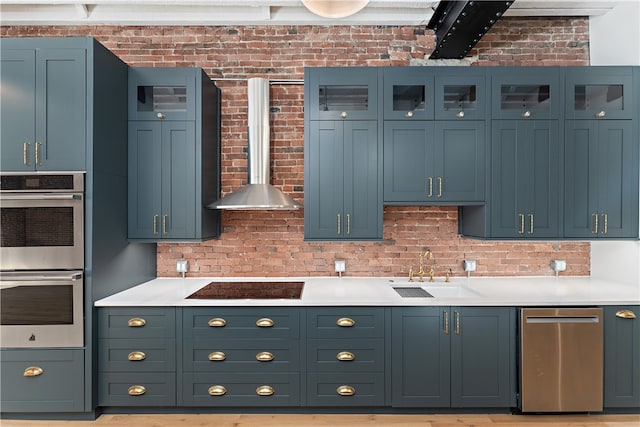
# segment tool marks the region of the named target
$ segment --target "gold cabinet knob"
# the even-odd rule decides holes
[[[162,120],[166,118],[166,115],[160,112],[157,113],[157,118]]]
[[[463,118],[465,116],[465,112],[464,111],[460,111],[456,113],[456,117],[459,118]]]
[[[275,357],[272,353],[268,352],[261,352],[257,354],[256,355],[256,360],[260,361],[261,362],[267,362],[271,361],[275,359]]]
[[[24,371],[23,376],[28,377],[35,377],[43,374],[44,372],[43,368],[36,366],[30,366],[32,367],[27,367]]]
[[[275,392],[274,388],[268,385],[261,385],[263,386],[259,386],[256,390],[256,394],[260,396],[270,396],[274,394]]]
[[[356,390],[353,386],[345,385],[340,385],[336,390],[337,393],[342,396],[352,396],[356,394]]]
[[[336,359],[340,361],[352,361],[356,358],[354,353],[346,351],[341,351],[343,352],[339,352],[336,356]]]
[[[343,112],[345,111],[341,112],[340,117],[342,118],[346,118],[348,116],[347,112]]]
[[[256,321],[256,326],[265,328],[268,327],[272,327],[276,324],[275,323],[272,319],[268,318],[261,318]]]
[[[216,362],[223,361],[226,359],[226,355],[224,352],[216,351],[217,352],[213,352],[208,355],[208,360]]]
[[[144,395],[146,392],[146,387],[145,387],[141,385],[134,385],[128,388],[128,394],[132,396],[137,396]]]
[[[408,111],[405,115],[405,117],[409,118],[413,117],[413,113],[412,111]]]
[[[606,116],[606,112],[603,110],[598,112],[594,115],[597,116],[595,117],[602,118]]]
[[[222,318],[213,318],[208,321],[208,326],[211,327],[224,327],[226,324],[226,320]]]
[[[224,386],[220,385],[216,385],[209,387],[208,392],[209,395],[214,396],[222,396],[226,394],[227,390]]]
[[[343,318],[339,318],[336,322],[336,325],[340,327],[352,327],[354,326],[356,322],[352,319],[347,317],[341,317]]]
[[[616,312],[616,317],[622,318],[625,319],[634,319],[636,318],[636,314],[633,311],[625,309],[626,310],[620,310]]]
[[[525,111],[520,115],[524,118],[528,118],[531,117],[531,112],[529,111]]]
[[[136,317],[134,318],[129,319],[127,323],[129,327],[142,327],[146,325],[146,319]]]
[[[129,353],[127,358],[128,358],[129,361],[142,361],[146,359],[146,355],[144,352],[140,351],[134,351]]]

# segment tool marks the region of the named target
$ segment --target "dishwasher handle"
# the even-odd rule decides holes
[[[562,324],[571,323],[600,323],[600,316],[568,316],[564,317],[554,316],[525,316],[525,322],[529,324],[557,324],[564,323]]]

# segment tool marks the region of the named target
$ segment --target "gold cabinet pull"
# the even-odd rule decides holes
[[[346,215],[347,219],[347,235],[350,235],[350,227],[351,223],[350,218],[350,214],[348,214]]]
[[[135,317],[128,320],[127,325],[130,327],[144,327],[146,324],[146,320],[142,318]]]
[[[529,228],[529,234],[533,234],[534,232],[534,214],[528,214],[529,218],[530,227]]]
[[[606,116],[606,112],[603,110],[600,111],[595,114],[595,117],[602,118]]]
[[[35,142],[35,162],[37,166],[41,166],[42,165],[40,157],[40,147],[42,144],[42,142]]]
[[[23,145],[23,164],[26,166],[31,166],[30,162],[29,164],[28,150],[31,143],[29,142],[24,142]]]
[[[354,353],[347,351],[341,351],[343,352],[339,352],[336,356],[337,361],[351,361],[355,360],[356,357]]]
[[[141,385],[134,385],[128,388],[128,394],[132,396],[140,396],[145,394],[146,392],[146,387],[145,387]]]
[[[439,190],[438,188],[438,193],[437,197],[440,198],[442,197],[443,189],[443,179],[442,177],[438,177],[438,184]]]
[[[213,318],[208,321],[208,326],[211,327],[224,327],[226,324],[226,320],[222,318]]]
[[[226,359],[226,355],[225,353],[220,351],[215,351],[217,352],[213,352],[208,355],[208,360],[211,361],[218,362],[223,361]]]
[[[461,110],[462,111],[457,112],[456,115],[457,118],[463,118],[465,116],[465,112]]]
[[[343,118],[347,118],[348,115],[347,112],[343,112],[345,111],[341,112],[340,117]]]
[[[592,234],[597,234],[598,232],[598,214],[592,214],[593,221],[594,227],[592,230]]]
[[[269,362],[275,359],[274,355],[272,353],[268,352],[264,351],[266,352],[261,352],[257,354],[256,355],[256,360],[262,362]]]
[[[220,385],[215,385],[208,388],[208,394],[212,396],[222,396],[226,394],[227,390],[224,386]]]
[[[263,386],[259,386],[256,390],[256,394],[260,396],[270,396],[274,394],[275,392],[274,388],[268,385],[261,385]]]
[[[43,374],[44,372],[43,368],[36,366],[30,366],[32,367],[27,367],[24,371],[23,376],[28,377],[35,377]]]
[[[518,233],[519,234],[524,234],[525,230],[525,215],[523,214],[518,214],[518,216],[520,220],[520,227]]]
[[[444,334],[447,335],[449,334],[449,320],[448,311],[446,310],[443,311],[444,329]]]
[[[339,318],[336,322],[336,325],[340,327],[352,327],[354,326],[356,322],[352,319],[347,317],[341,317],[343,318]]]
[[[616,312],[616,317],[622,318],[625,319],[634,319],[636,318],[636,314],[631,310],[625,309],[624,310],[620,310]]]
[[[168,234],[167,227],[167,220],[168,216],[166,213],[162,218],[162,227],[163,235],[167,235]]]
[[[454,311],[455,327],[455,333],[456,335],[460,335],[460,313],[456,310]]]
[[[411,111],[409,111],[405,113],[405,117],[409,118],[413,117],[413,112]]]
[[[340,385],[336,390],[337,394],[338,394],[342,396],[352,396],[356,394],[356,390],[353,386],[345,385]]]
[[[146,359],[146,355],[144,352],[140,351],[132,351],[134,352],[130,352],[127,357],[129,361],[142,361]]]
[[[271,327],[272,327],[276,324],[275,323],[272,319],[268,318],[261,318],[256,321],[256,326],[264,328]]]
[[[341,215],[339,214],[337,214],[337,235],[340,235],[341,233]]]
[[[531,117],[531,112],[529,111],[525,111],[520,115],[524,118],[528,118]]]
[[[608,214],[602,214],[603,225],[603,229],[602,234],[607,234],[608,232]]]
[[[433,195],[433,179],[432,177],[428,177],[428,192],[427,197],[432,197]]]

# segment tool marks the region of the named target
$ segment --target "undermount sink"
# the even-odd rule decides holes
[[[422,282],[401,282],[390,281],[393,289],[403,298],[470,298],[479,296],[477,293],[468,288],[458,284],[438,284]]]
[[[206,285],[187,297],[185,299],[300,299],[304,284],[304,282],[271,282],[265,281],[261,282],[241,281],[236,282],[212,282]]]

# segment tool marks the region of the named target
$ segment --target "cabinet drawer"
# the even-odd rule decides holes
[[[176,384],[175,373],[144,372],[146,373],[101,373],[99,376],[99,405],[104,406],[174,406],[176,403]]]
[[[382,372],[384,368],[384,339],[359,339],[343,340],[313,339],[308,341],[307,346],[307,369],[312,372]]]
[[[205,372],[228,372],[232,371],[245,372],[287,372],[299,370],[300,362],[299,342],[286,340],[218,340],[212,341],[186,340],[183,345],[184,371]]]
[[[283,374],[236,373],[216,374],[185,373],[183,377],[183,406],[298,406],[300,402],[300,383],[299,374],[295,373]],[[258,395],[258,391],[265,391],[268,395]]]
[[[175,371],[176,358],[175,340],[162,338],[154,339],[144,338],[146,339],[106,339],[99,340],[99,369],[102,371],[128,371],[132,372],[151,371],[158,371],[162,372]]]
[[[368,338],[373,337],[380,338],[384,337],[384,308],[358,307],[341,307],[339,308],[311,309],[307,310],[307,330],[309,338]]]
[[[175,338],[175,308],[171,307],[133,308],[102,308],[98,310],[99,314],[99,338]]]
[[[2,412],[84,412],[84,350],[42,350],[5,350],[1,352],[0,389],[2,400]],[[24,376],[30,374],[34,376]]]
[[[183,310],[184,338],[189,339],[205,340],[230,338],[237,339],[245,338],[258,339],[291,338],[299,338],[299,311],[295,309],[253,307],[248,309],[232,308],[199,308]],[[257,325],[263,322],[263,326]]]
[[[307,397],[309,406],[380,406],[384,404],[384,373],[354,373],[350,374],[340,373],[313,373],[307,375]],[[348,387],[353,394],[349,394],[347,389]]]

